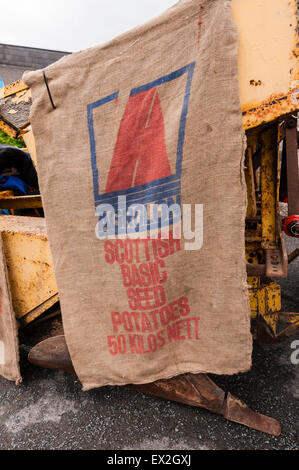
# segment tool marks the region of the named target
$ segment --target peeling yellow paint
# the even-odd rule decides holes
[[[31,98],[31,90],[29,89],[25,90],[24,90],[21,92],[16,94],[16,96],[12,98],[12,102],[16,104],[18,104],[21,102],[28,102]]]
[[[296,0],[232,0],[231,3],[233,16],[239,32],[239,72],[240,96],[243,114],[243,125],[245,129],[257,126],[265,122],[269,122],[282,115],[299,109],[299,64],[298,60],[299,54],[297,28],[297,7]]]

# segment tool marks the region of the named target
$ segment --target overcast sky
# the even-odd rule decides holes
[[[65,51],[77,51],[89,47],[101,44],[126,31],[158,15],[178,1],[176,0],[24,0],[16,0],[5,3],[4,14],[1,18],[0,33],[0,43],[28,46]]]

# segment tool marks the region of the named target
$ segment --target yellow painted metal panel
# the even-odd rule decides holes
[[[265,122],[269,122],[282,115],[299,109],[299,67],[298,58],[299,54],[297,28],[297,5],[296,0],[231,0],[233,17],[237,25],[239,34],[239,71],[240,93],[243,115],[243,125],[245,129],[257,126]]]
[[[267,313],[271,313],[271,314],[279,312],[281,309],[281,287],[274,281],[269,284],[269,285],[265,287],[266,292],[267,312]]]
[[[57,288],[54,271],[52,257],[49,246],[46,232],[45,219],[40,218],[26,217],[0,216],[0,230],[2,233],[3,240],[13,305],[17,319],[22,317],[57,293]]]

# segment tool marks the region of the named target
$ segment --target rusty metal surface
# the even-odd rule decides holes
[[[225,394],[206,374],[185,374],[170,379],[157,381],[153,383],[137,385],[131,385],[128,387],[143,393],[153,395],[165,399],[207,409],[212,412],[221,414],[222,412]]]
[[[65,341],[64,336],[54,336],[43,341],[38,344],[33,348],[31,350],[28,357],[29,362],[37,366],[51,369],[56,370],[62,370],[67,372],[74,373],[74,369],[71,361],[67,346]]]
[[[253,106],[248,105],[242,107],[242,113],[243,127],[245,130],[249,129],[274,121],[283,117],[286,115],[299,110],[299,80],[298,82],[298,88],[291,90],[286,94],[282,93],[278,94],[274,94],[265,100]]]
[[[281,434],[281,427],[277,420],[255,412],[246,406],[247,405],[237,398],[229,393],[228,393],[224,415],[225,418],[229,420],[249,427],[257,430],[271,435],[278,436]]]
[[[265,276],[266,274],[266,265],[264,264],[247,264],[246,267],[247,276]]]
[[[286,155],[287,183],[288,209],[288,215],[299,215],[299,177],[297,141],[297,119],[294,117],[289,117],[286,123],[285,135]]]
[[[287,265],[287,259],[283,255],[283,251],[279,249],[275,248],[275,249],[265,249],[266,259],[266,271],[265,273],[268,278],[274,277],[287,277],[288,272]]]
[[[276,231],[277,225],[277,217],[278,213],[277,206],[277,172],[278,150],[278,128],[276,124],[273,125],[264,130],[260,133],[261,149],[261,194],[262,228],[262,247],[265,249],[273,249],[277,248],[277,235]]]
[[[280,424],[274,419],[253,411],[244,403],[229,393],[225,399],[225,392],[219,387],[205,374],[186,374],[164,380],[160,380],[153,383],[136,385],[128,385],[127,388],[168,400],[206,409],[214,413],[222,415],[229,420],[271,435],[279,436],[281,432]],[[28,356],[29,362],[40,367],[56,370],[61,370],[74,373],[72,363],[65,340],[64,336],[60,335],[44,340],[32,348]]]
[[[246,249],[247,271],[248,276],[262,276],[278,278],[286,278],[288,273],[288,258],[282,233],[279,212],[279,182],[280,178],[279,157],[279,150],[280,134],[278,124],[274,122],[270,125],[247,132],[247,156],[245,168],[245,174],[247,186],[248,204],[245,235]]]
[[[232,0],[231,3],[233,16],[239,32],[239,72],[240,94],[243,117],[243,127],[247,130],[275,120],[289,113],[294,112],[299,109],[299,66],[298,59],[299,55],[297,25],[297,5],[296,0]]]
[[[273,280],[265,278],[253,277],[249,277],[248,280],[249,291],[250,309],[252,318],[262,318],[271,328],[273,332],[276,332],[276,327],[278,320],[278,313],[281,308],[281,289],[278,283]]]
[[[245,177],[247,189],[247,213],[246,218],[255,218],[257,214],[256,188],[255,185],[255,178],[253,166],[253,152],[252,147],[249,146],[246,151],[245,166]]]

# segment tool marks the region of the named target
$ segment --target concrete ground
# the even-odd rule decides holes
[[[28,363],[26,359],[28,347],[21,345],[21,360],[23,383],[18,387],[0,377],[0,449],[127,449],[171,450],[212,449],[299,449],[299,365],[292,365],[290,357],[292,353],[291,344],[297,337],[295,337],[277,345],[267,345],[255,344],[252,369],[249,373],[228,377],[221,376],[213,377],[218,385],[238,396],[253,409],[278,419],[282,426],[282,435],[278,438],[267,435],[228,421],[207,411],[165,401],[136,392],[117,387],[107,387],[83,393],[81,387],[75,376],[36,368]],[[283,292],[283,307],[285,311],[299,311],[298,287],[299,283],[299,258],[290,265],[289,279],[281,281]],[[298,240],[290,240],[288,244],[288,251],[299,246]]]

